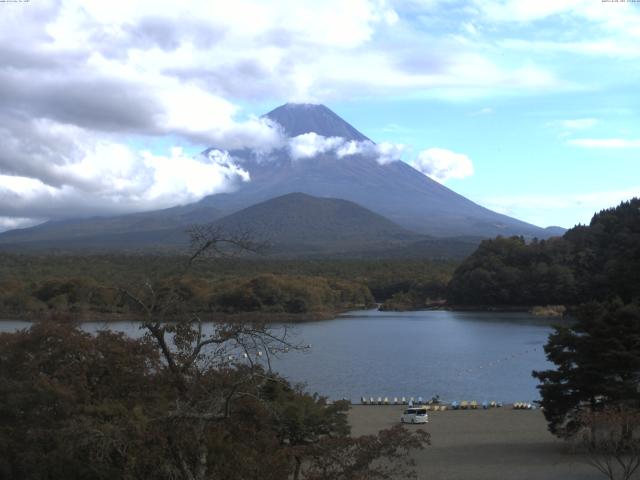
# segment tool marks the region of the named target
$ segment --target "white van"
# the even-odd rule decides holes
[[[426,408],[422,407],[420,408],[410,408],[406,409],[400,419],[401,423],[409,423],[413,424],[424,423],[428,423],[428,414]]]

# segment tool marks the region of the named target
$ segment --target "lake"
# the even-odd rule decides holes
[[[537,382],[531,375],[531,370],[541,370],[553,367],[545,359],[543,348],[555,320],[537,318],[525,313],[428,311],[408,312],[385,312],[368,310],[350,312],[332,320],[289,325],[296,342],[312,345],[307,352],[291,352],[273,361],[273,369],[294,382],[305,382],[309,391],[318,392],[333,399],[348,398],[358,402],[361,397],[422,397],[426,399],[438,394],[443,400],[495,400],[507,403],[538,399]],[[82,324],[87,331],[109,328],[137,336],[141,333],[137,323],[128,322]],[[28,322],[0,321],[0,331],[11,331],[29,326]]]

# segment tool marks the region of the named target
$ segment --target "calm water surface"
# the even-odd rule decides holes
[[[542,349],[551,330],[552,321],[518,313],[428,311],[412,312],[383,312],[368,310],[347,313],[332,321],[321,321],[289,326],[297,343],[312,345],[308,352],[292,352],[272,361],[274,369],[294,382],[305,382],[309,391],[320,393],[334,399],[349,398],[356,401],[362,396],[398,396],[431,398],[435,394],[446,400],[496,400],[505,402],[530,401],[539,398],[531,371],[550,368]],[[138,323],[127,322],[89,323],[82,325],[88,332],[108,328],[139,336]],[[29,322],[0,322],[0,332],[29,327]]]

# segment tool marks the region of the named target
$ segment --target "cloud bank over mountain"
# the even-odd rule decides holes
[[[239,0],[234,2],[195,0],[182,4],[165,0],[119,2],[60,0],[43,0],[36,3],[3,3],[0,30],[0,197],[5,201],[0,216],[11,217],[4,225],[28,224],[46,214],[65,215],[129,211],[166,205],[161,179],[167,168],[187,174],[179,183],[197,184],[204,170],[211,176],[213,192],[231,190],[239,177],[193,154],[210,145],[222,150],[249,148],[265,151],[284,147],[282,132],[267,119],[251,116],[248,105],[294,101],[326,102],[381,96],[408,99],[435,99],[452,102],[600,88],[585,75],[571,76],[555,62],[555,55],[569,51],[588,58],[637,59],[640,13],[637,8],[606,8],[591,0],[560,2],[531,2],[527,0],[407,1],[364,0],[311,2]],[[515,24],[525,32],[534,32],[541,22],[560,18],[562,28],[582,22],[560,38],[516,38]],[[391,143],[379,143],[374,152],[383,163],[394,160],[407,150]],[[636,142],[580,139],[571,145],[583,147],[636,147]],[[307,155],[328,142],[305,138],[293,147],[294,155]],[[373,151],[371,144],[338,145],[338,152]],[[177,200],[192,199],[191,187],[178,189]],[[170,155],[172,147],[181,147],[190,154]]]
[[[97,142],[91,145],[82,145],[83,150],[78,151],[80,160],[74,163],[50,164],[44,175],[48,182],[35,177],[0,174],[0,217],[6,217],[4,225],[18,227],[33,224],[33,218],[52,219],[128,212],[161,208],[192,202],[211,194],[232,191],[239,183],[249,181],[249,174],[235,163],[226,152],[213,151],[206,157],[190,157],[185,155],[180,148],[173,148],[169,155],[156,155],[148,151],[135,152],[123,144]],[[30,217],[22,217],[26,212]]]
[[[31,224],[40,219],[152,209],[196,200],[206,195],[231,190],[240,181],[249,181],[248,175],[231,160],[204,158],[178,150],[178,145],[194,151],[211,144],[222,150],[249,148],[267,151],[285,146],[283,134],[272,121],[247,114],[233,99],[289,95],[292,75],[282,56],[288,50],[306,44],[322,49],[357,47],[371,38],[375,25],[395,22],[393,9],[365,1],[343,6],[341,2],[329,2],[313,7],[278,2],[268,6],[259,2],[190,2],[184,5],[168,2],[117,2],[108,6],[102,2],[43,1],[38,6],[7,4],[0,22],[0,138],[0,218],[0,228]],[[326,25],[332,25],[332,33],[327,36]]]
[[[355,140],[350,140],[340,137],[325,137],[314,132],[310,132],[288,139],[287,144],[290,155],[292,159],[297,160],[308,158],[312,158],[323,153],[331,152],[339,158],[343,158],[355,155],[361,155],[366,157],[373,158],[382,165],[395,161],[400,161],[402,154],[405,149],[404,145],[385,142],[378,144],[368,140],[359,141]]]

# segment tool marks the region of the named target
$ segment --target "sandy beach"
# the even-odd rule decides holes
[[[549,433],[541,411],[514,410],[510,407],[503,407],[498,409],[430,412],[428,425],[407,425],[407,428],[426,429],[431,435],[431,445],[412,455],[417,462],[418,479],[441,480],[494,480],[498,479],[531,480],[594,480],[604,478],[580,456],[570,452],[569,446]],[[372,406],[354,405],[348,415],[353,435],[372,434],[398,423],[403,408],[399,406]]]

